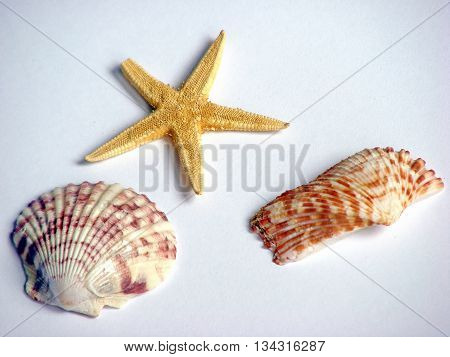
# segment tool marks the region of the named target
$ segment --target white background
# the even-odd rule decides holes
[[[366,147],[383,146],[409,149],[414,157],[420,156],[448,183],[449,175],[450,5],[414,29],[444,5],[446,1],[251,1],[241,2],[219,1],[176,2],[156,1],[23,1],[1,0],[0,7],[0,203],[0,333],[15,336],[150,336],[281,336],[310,335],[333,336],[437,336],[450,333],[450,231],[448,190],[413,206],[391,227],[376,227],[356,233],[333,246],[336,253],[326,249],[300,262],[281,267],[275,265],[257,237],[248,230],[248,219],[265,203],[258,195],[241,189],[239,172],[230,177],[224,151],[219,152],[220,160],[210,163],[220,175],[218,189],[180,204],[187,194],[161,188],[147,194],[162,210],[169,212],[177,233],[179,252],[176,267],[167,282],[152,292],[131,301],[121,310],[105,309],[96,320],[35,303],[23,293],[24,275],[18,258],[8,238],[16,216],[30,200],[56,186],[98,180],[139,188],[139,150],[96,164],[81,163],[86,154],[146,114],[144,103],[124,80],[118,69],[121,62],[130,56],[158,78],[177,87],[183,80],[222,28],[228,35],[221,66],[209,99],[220,104],[239,107],[288,121],[301,113],[289,128],[270,138],[265,144],[294,143],[300,148],[305,144],[311,145],[301,169],[308,181],[336,162]],[[242,133],[215,133],[203,135],[203,144],[259,144],[268,134]],[[286,169],[286,162],[271,163],[272,173]],[[278,194],[262,188],[258,193],[270,200]],[[240,170],[240,155],[235,156],[231,165]],[[232,178],[235,187],[229,193],[225,186]],[[152,144],[163,149],[167,140]],[[178,166],[171,165],[170,171],[178,175]],[[302,182],[293,182],[282,189],[292,188]]]

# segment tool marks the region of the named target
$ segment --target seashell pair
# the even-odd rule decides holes
[[[378,148],[364,150],[340,162],[309,183],[286,192],[262,208],[251,221],[251,228],[259,234],[265,246],[274,252],[273,262],[280,265],[301,259],[312,252],[323,247],[327,241],[341,234],[377,224],[390,225],[398,219],[405,208],[414,202],[427,196],[438,192],[444,188],[442,180],[436,177],[434,171],[425,169],[425,161],[421,159],[412,160],[408,151],[402,150],[397,152],[389,147],[384,149]]]
[[[35,300],[87,315],[97,316],[105,305],[118,308],[132,297],[152,289],[162,282],[171,270],[176,257],[176,242],[173,230],[165,215],[145,196],[117,185],[108,185],[102,182],[95,184],[85,182],[80,185],[69,185],[63,188],[57,188],[29,204],[17,218],[12,240],[22,261],[26,276],[25,291]],[[267,247],[274,251],[274,262],[280,265],[301,259],[343,233],[378,224],[389,225],[396,221],[407,206],[416,201],[443,189],[443,181],[431,170],[427,170],[422,159],[412,160],[408,151],[395,152],[392,148],[364,150],[340,162],[308,184],[286,192],[262,208],[251,221],[251,228],[258,233]]]
[[[102,182],[94,184],[85,182],[80,185],[71,184],[63,188],[55,188],[52,192],[46,193],[30,203],[17,218],[12,240],[22,261],[26,277],[25,291],[35,300],[60,307],[66,310],[93,316],[97,316],[105,305],[118,308],[131,298],[154,288],[164,280],[170,271],[176,259],[176,241],[173,230],[164,213],[160,212],[146,196],[138,194],[130,189],[125,189],[118,184],[108,185]]]

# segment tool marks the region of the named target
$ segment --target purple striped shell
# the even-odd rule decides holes
[[[108,185],[102,182],[94,184],[85,182],[80,185],[70,184],[63,188],[56,188],[51,192],[42,195],[27,206],[18,217],[12,237],[13,243],[22,261],[26,277],[25,289],[28,295],[39,302],[58,306],[66,310],[97,317],[104,305],[119,308],[132,297],[153,289],[165,279],[176,259],[176,241],[173,230],[164,213],[160,212],[148,198],[129,189],[125,189],[118,184]]]

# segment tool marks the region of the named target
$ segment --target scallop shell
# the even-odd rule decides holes
[[[26,277],[25,289],[28,295],[39,302],[58,306],[66,310],[97,317],[104,305],[119,308],[131,298],[154,288],[164,280],[170,271],[176,259],[176,241],[173,230],[164,213],[160,212],[148,198],[129,189],[125,189],[118,184],[108,185],[102,182],[94,184],[85,182],[80,185],[70,184],[63,188],[55,188],[52,192],[46,193],[30,203],[18,217],[12,236],[12,240],[22,261]]]
[[[442,190],[444,185],[441,179],[436,177],[434,171],[425,169],[425,161],[421,159],[412,160],[408,151],[403,150],[396,152],[390,147],[384,149],[378,148],[364,150],[342,161],[325,172],[312,182],[286,192],[262,208],[251,221],[251,228],[258,233],[265,245],[274,252],[274,262],[281,265],[292,261],[296,261],[316,250],[323,247],[325,243],[343,233],[378,224],[389,225],[396,221],[406,207],[417,200]]]

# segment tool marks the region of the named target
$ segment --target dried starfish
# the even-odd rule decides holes
[[[157,109],[155,111],[85,157],[86,161],[99,161],[113,157],[136,148],[146,143],[160,138],[167,135],[171,136],[179,155],[180,161],[185,170],[195,192],[201,195],[203,187],[201,141],[201,134],[206,131],[224,131],[228,130],[243,131],[274,131],[287,127],[287,123],[264,116],[247,112],[240,109],[226,107],[209,102],[208,95],[219,66],[226,34],[222,31],[203,57],[181,89],[177,90],[159,81],[145,72],[143,68],[130,59],[123,62],[121,67],[124,75],[151,106]]]

